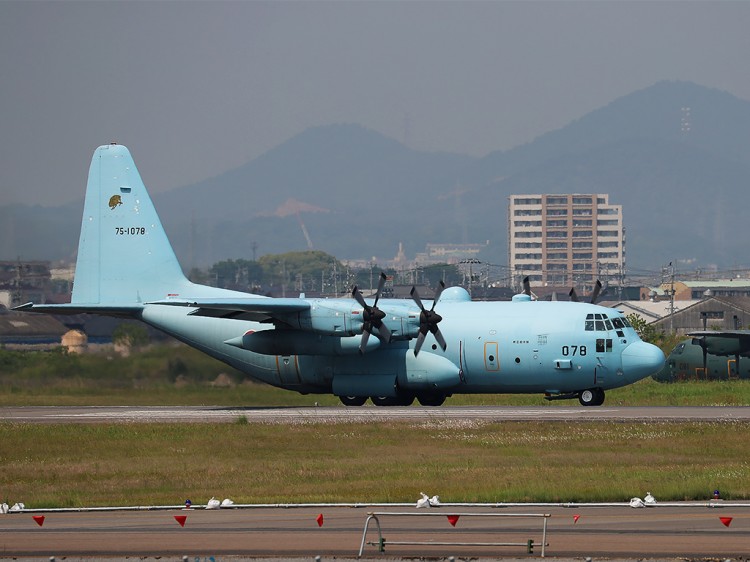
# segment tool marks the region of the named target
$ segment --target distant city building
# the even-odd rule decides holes
[[[45,261],[0,261],[0,304],[8,308],[32,301],[39,303],[47,303],[46,297],[50,286],[50,263]]]
[[[513,195],[509,196],[508,217],[509,240],[508,263],[515,277],[528,276],[532,286],[567,286],[590,287],[597,279],[614,281],[620,277],[625,267],[625,237],[622,216],[622,205],[610,205],[607,194],[536,194],[532,195]]]
[[[457,264],[465,260],[476,259],[480,252],[488,246],[489,242],[482,244],[462,244],[440,243],[427,243],[425,253],[417,253],[415,260],[418,263],[423,265],[440,263]]]

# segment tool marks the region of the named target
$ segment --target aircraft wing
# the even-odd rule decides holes
[[[307,300],[296,298],[219,298],[215,299],[168,299],[147,303],[154,305],[181,306],[196,308],[189,315],[248,320],[260,322],[266,322],[277,320],[284,322],[284,318],[291,314],[310,310],[311,305]]]
[[[744,355],[750,351],[750,330],[704,330],[687,333],[687,335],[697,339],[706,352],[714,355],[727,356],[740,354]]]
[[[734,338],[738,339],[743,338],[750,338],[750,330],[730,330],[726,331],[714,330],[704,330],[702,331],[696,331],[687,333],[688,336],[695,337],[709,337],[730,338]]]

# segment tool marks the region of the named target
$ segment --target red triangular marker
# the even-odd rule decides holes
[[[580,517],[580,515],[575,515],[573,516],[574,522],[574,524],[577,523]]]
[[[184,527],[187,517],[186,515],[174,515],[174,519],[179,523],[181,527]]]
[[[43,515],[35,515],[33,516],[32,516],[34,520],[40,527],[43,526],[44,520],[45,520],[45,516]]]
[[[720,519],[723,525],[727,527],[729,527],[733,519],[732,517],[720,517]]]
[[[458,522],[460,516],[458,515],[448,515],[447,518],[450,524],[455,527],[457,522]]]
[[[322,527],[324,520],[323,514],[321,512],[316,518],[317,524],[318,522],[319,527]]]

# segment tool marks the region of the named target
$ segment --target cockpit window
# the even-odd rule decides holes
[[[673,351],[674,354],[682,354],[683,350],[684,352],[685,345],[686,344],[682,343],[678,345]]]
[[[624,317],[614,317],[610,320],[606,314],[594,313],[590,313],[586,315],[585,326],[585,331],[604,331],[621,330],[625,327],[629,327],[630,325]]]

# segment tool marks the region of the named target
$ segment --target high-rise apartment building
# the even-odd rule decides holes
[[[511,195],[509,199],[508,216],[509,265],[515,277],[529,276],[532,286],[568,286],[589,287],[598,279],[613,279],[621,275],[625,265],[625,237],[622,216],[622,205],[609,205],[607,194],[539,194],[535,195]]]

